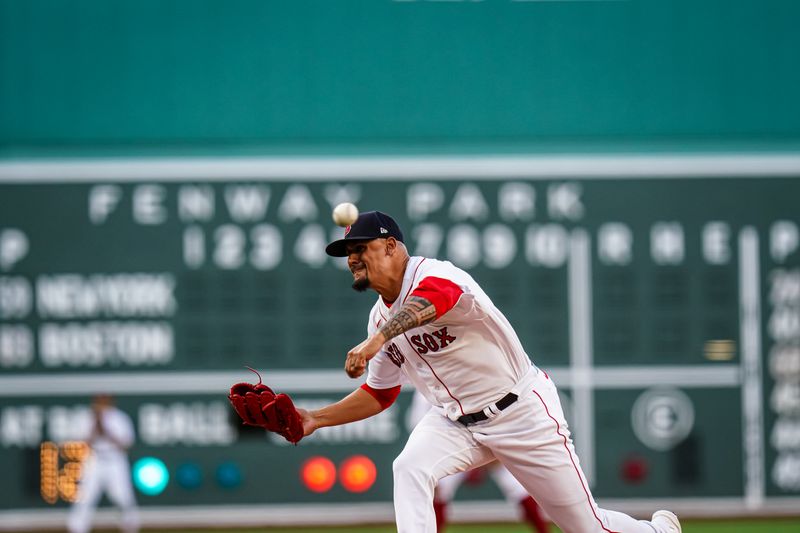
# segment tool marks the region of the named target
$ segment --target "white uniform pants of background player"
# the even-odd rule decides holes
[[[515,403],[491,419],[466,427],[445,417],[436,409],[430,411],[414,429],[404,449],[394,462],[394,499],[398,533],[436,533],[435,517],[432,504],[434,489],[440,478],[499,459],[564,533],[657,533],[649,521],[640,521],[622,513],[601,509],[595,503],[575,452],[561,407],[556,387],[543,371],[534,370],[537,374]]]
[[[70,533],[87,533],[91,528],[92,515],[103,493],[107,494],[112,503],[121,509],[121,529],[127,533],[135,533],[139,527],[139,521],[138,512],[132,486],[130,469],[127,457],[121,453],[111,453],[109,454],[91,454],[84,463],[79,490],[79,500],[74,503],[71,509],[68,520],[68,529]]]

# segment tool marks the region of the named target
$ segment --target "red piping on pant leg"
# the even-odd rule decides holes
[[[578,477],[594,516],[603,530],[609,533],[618,533],[610,530],[605,527],[595,511],[591,498],[582,478],[572,455],[567,444],[567,437],[560,432],[560,427],[558,422],[549,412],[549,410],[545,402],[538,392],[533,390],[534,394],[539,398],[542,403],[549,418],[555,423],[557,434],[563,438],[564,445],[574,469]]]

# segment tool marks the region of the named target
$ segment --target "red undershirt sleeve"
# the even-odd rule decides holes
[[[430,276],[423,279],[414,290],[411,295],[424,298],[432,303],[436,310],[436,318],[439,318],[456,305],[463,291],[458,285],[447,279]]]
[[[365,383],[360,387],[376,399],[384,410],[393,404],[399,395],[401,389],[401,385],[385,389],[376,389],[369,386],[369,385]]]

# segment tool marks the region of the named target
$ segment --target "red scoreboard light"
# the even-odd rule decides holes
[[[620,468],[620,476],[627,484],[637,484],[641,483],[647,479],[649,472],[649,466],[646,459],[637,455],[630,455],[622,461]]]
[[[342,462],[339,469],[340,482],[345,489],[351,492],[364,492],[370,488],[375,482],[377,473],[375,465],[368,457],[361,455],[357,455],[349,458]]]
[[[326,457],[316,456],[310,458],[304,462],[301,468],[301,477],[304,484],[309,490],[319,493],[326,492],[333,486],[336,480],[336,469],[334,463]]]

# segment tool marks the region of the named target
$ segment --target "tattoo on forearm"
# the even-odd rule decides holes
[[[416,327],[432,322],[436,317],[436,310],[434,305],[426,299],[421,297],[411,296],[402,306],[399,311],[380,328],[380,330],[387,340],[392,338]]]

